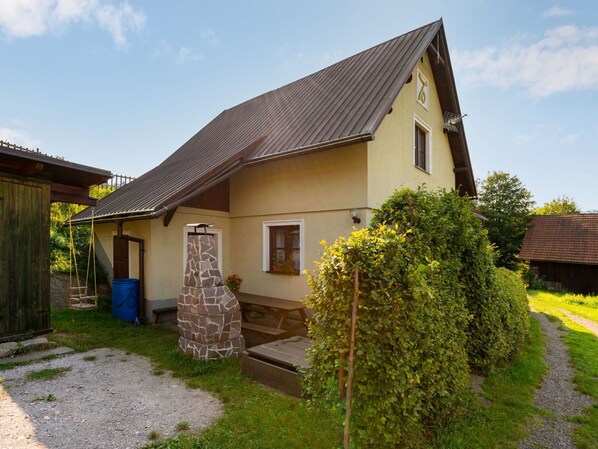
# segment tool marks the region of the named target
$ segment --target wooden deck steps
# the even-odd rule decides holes
[[[252,377],[259,382],[296,397],[301,397],[301,375],[298,371],[298,367],[307,367],[306,352],[312,344],[311,340],[300,336],[296,336],[284,340],[280,340],[248,348],[242,355],[242,369],[243,373]]]

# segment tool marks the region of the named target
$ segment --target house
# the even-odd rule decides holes
[[[551,286],[559,289],[563,288],[574,293],[587,294],[598,293],[598,214],[588,214],[557,216],[534,216],[523,241],[520,257],[530,262],[530,270]]]
[[[431,188],[458,189],[462,195],[476,195],[476,190],[442,21],[440,20],[376,46],[280,88],[271,91],[222,112],[158,166],[102,200],[93,211],[101,260],[112,277],[144,277],[145,316],[150,319],[152,309],[173,306],[182,285],[186,235],[201,230],[192,224],[208,223],[217,243],[220,264],[224,277],[235,273],[243,279],[240,291],[257,295],[297,300],[309,293],[304,270],[312,270],[321,253],[321,240],[330,242],[360,226],[367,226],[374,210],[397,188],[425,185]],[[74,217],[74,223],[89,223],[91,215],[89,208]],[[119,237],[139,239],[145,255],[139,256],[139,246]]]
[[[50,204],[55,201],[91,205],[96,205],[96,200],[89,197],[89,186],[104,183],[112,174],[104,170],[73,163],[8,143],[0,140],[0,342],[45,333],[51,331],[50,318]]]

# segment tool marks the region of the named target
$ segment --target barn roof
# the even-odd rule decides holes
[[[556,216],[536,216],[532,218],[531,226],[525,236],[520,254],[521,258],[526,260],[582,264],[598,264],[598,214],[582,214],[578,215]]]
[[[276,158],[286,157],[346,144],[372,140],[377,129],[422,55],[435,44],[433,69],[443,110],[461,114],[459,106],[442,21],[439,20],[376,46],[296,81],[225,110],[158,166],[98,202],[94,215],[98,221],[141,218],[154,218],[166,213],[192,196],[199,194],[244,166]],[[475,184],[463,128],[460,123],[458,133],[449,133],[449,141],[454,160],[457,185],[463,194],[476,195]],[[74,217],[73,222],[87,222],[92,214],[88,208]]]
[[[51,182],[51,200],[89,205],[95,205],[97,200],[89,197],[89,187],[106,182],[113,174],[109,171],[71,162],[63,159],[45,154],[37,150],[32,150],[4,141],[0,141],[0,172],[15,174],[20,176],[44,179]]]

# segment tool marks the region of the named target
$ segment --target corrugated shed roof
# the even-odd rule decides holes
[[[537,216],[533,217],[530,228],[527,232],[523,242],[520,257],[525,260],[583,264],[598,264],[598,214],[579,214],[581,215],[558,216]]]
[[[160,216],[185,194],[197,193],[207,184],[239,164],[255,162],[348,142],[370,140],[410,75],[417,62],[442,27],[442,21],[437,21],[369,49],[292,83],[264,94],[224,111],[157,167],[98,202],[94,212],[97,219],[121,216]],[[86,210],[75,216],[75,220],[89,220],[90,211]],[[475,192],[472,176],[470,192]]]

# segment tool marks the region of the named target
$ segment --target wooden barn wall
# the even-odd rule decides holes
[[[537,267],[540,277],[547,281],[551,281],[560,282],[565,289],[574,293],[585,294],[598,294],[598,265],[567,264],[561,263],[531,261],[530,264],[533,267]]]
[[[37,334],[50,330],[50,285],[49,281],[50,233],[50,184],[46,182],[15,177],[0,174],[0,341],[27,334]]]

